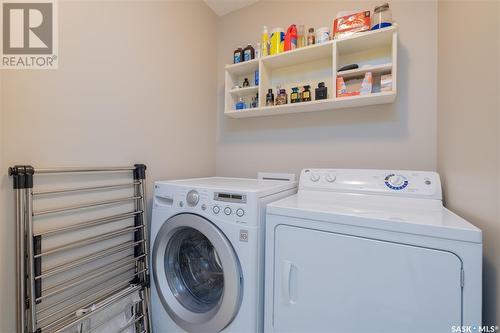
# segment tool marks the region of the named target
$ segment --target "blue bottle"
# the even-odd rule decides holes
[[[246,109],[246,103],[244,102],[242,97],[240,97],[238,102],[237,102],[235,106],[236,110]]]

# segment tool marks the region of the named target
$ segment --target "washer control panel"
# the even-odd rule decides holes
[[[301,173],[299,186],[299,190],[314,190],[353,193],[388,195],[408,197],[424,197],[442,200],[440,176],[437,173],[424,171],[390,170],[338,169],[304,169]]]
[[[180,187],[174,188],[155,185],[154,208],[169,207],[178,209],[182,211],[191,212],[210,217],[217,217],[218,219],[234,223],[244,224],[253,223],[252,216],[256,216],[257,205],[256,201],[246,193],[238,193],[222,191],[214,191],[207,189],[198,188]],[[163,193],[164,188],[170,189]]]

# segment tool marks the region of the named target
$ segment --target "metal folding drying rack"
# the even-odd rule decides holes
[[[137,291],[141,300],[134,305],[133,317],[127,326],[134,327],[134,332],[151,332],[150,301],[148,255],[148,227],[146,213],[145,165],[137,164],[129,167],[64,168],[40,169],[25,165],[19,165],[9,168],[9,175],[13,176],[16,206],[17,264],[17,332],[22,333],[62,332],[82,324],[87,319]],[[131,182],[117,184],[38,191],[33,190],[33,176],[48,174],[117,173],[131,172]],[[129,212],[81,222],[34,234],[34,223],[39,216],[51,214],[68,214],[81,210],[117,205],[126,202],[133,203],[135,209]],[[33,201],[42,196],[72,194],[76,192],[98,192],[133,187],[134,195],[130,197],[83,203],[49,210],[33,211]],[[83,238],[42,253],[42,245],[45,239],[57,234],[83,229],[132,218],[135,225],[88,238]],[[42,271],[42,261],[46,255],[81,247],[108,240],[128,234],[134,239],[53,267],[46,271]],[[42,289],[43,280],[47,277],[76,268],[80,265],[90,263],[122,251],[134,252],[129,258],[117,260],[108,265],[91,270],[71,279],[65,280],[47,290]],[[77,288],[83,282],[89,283],[98,278],[104,279],[106,275],[119,271],[129,264],[131,277],[104,289],[96,282],[83,299],[76,300],[85,293]],[[56,304],[52,309],[58,309],[57,312],[41,318],[38,308],[46,299],[61,293],[70,294]],[[75,306],[81,308],[91,308],[90,312],[77,316],[74,310]],[[64,302],[70,302],[73,308],[64,306]],[[42,320],[45,322],[43,326],[38,323]],[[92,332],[96,327],[87,331]]]

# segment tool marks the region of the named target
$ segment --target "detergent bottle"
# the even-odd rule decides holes
[[[267,26],[264,26],[263,28],[263,32],[262,34],[260,48],[261,46],[260,55],[262,57],[264,57],[269,55],[269,36],[267,28]]]
[[[297,28],[295,24],[292,24],[287,30],[284,41],[284,51],[288,51],[293,50],[297,48]]]

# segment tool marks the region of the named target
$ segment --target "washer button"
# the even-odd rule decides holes
[[[243,209],[240,208],[236,210],[236,214],[239,218],[240,217],[244,216],[245,213]]]
[[[232,212],[231,208],[230,207],[226,207],[224,210],[224,212],[226,215],[230,215]]]
[[[202,203],[201,208],[204,212],[205,211],[207,207],[204,203],[203,205]]]
[[[180,201],[179,204],[180,207],[183,207],[184,205],[183,201]]]
[[[217,214],[220,212],[220,207],[216,205],[215,205],[212,210],[213,210],[214,213]]]

